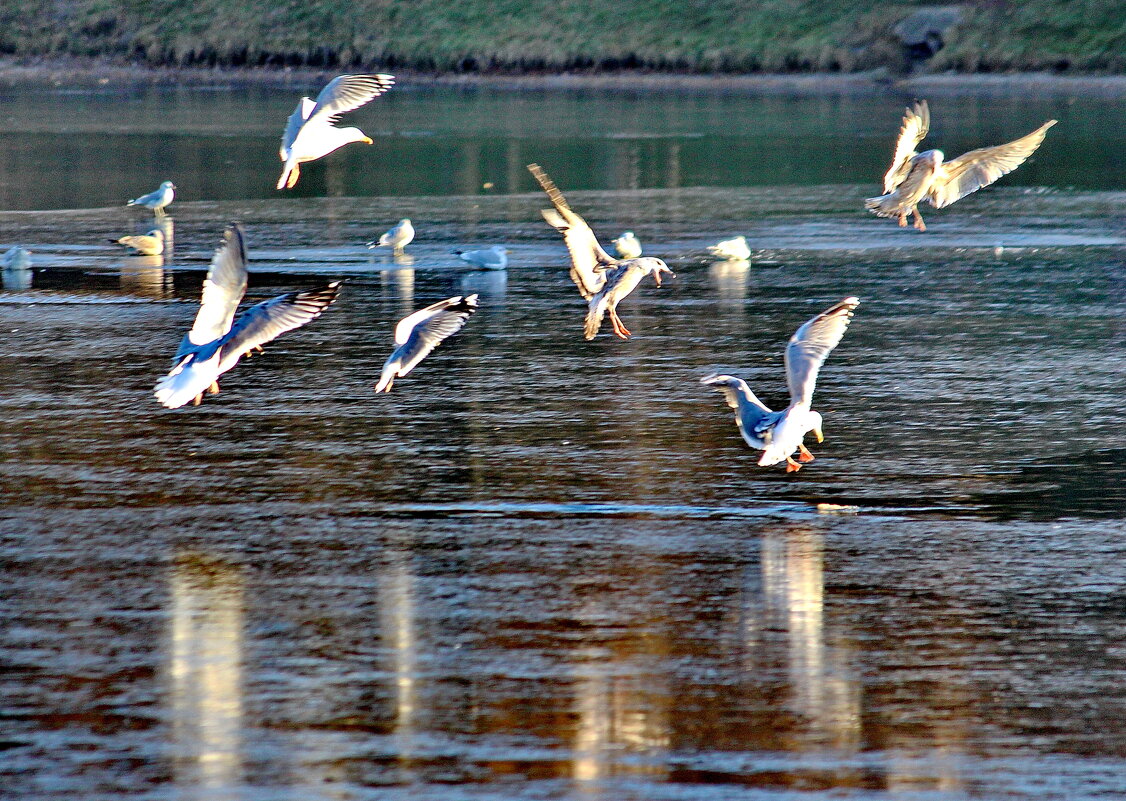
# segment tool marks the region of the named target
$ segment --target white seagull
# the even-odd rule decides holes
[[[582,217],[573,211],[560,191],[538,164],[533,163],[527,166],[554,205],[554,209],[545,209],[541,212],[547,222],[562,233],[572,261],[571,276],[584,299],[588,300],[588,311],[584,327],[585,338],[589,340],[596,336],[605,315],[609,311],[615,334],[624,339],[632,336],[616,314],[616,305],[634,290],[645,275],[652,274],[658,286],[661,286],[661,272],[676,276],[660,258],[646,257],[621,260],[611,257],[601,246],[592,230]]]
[[[315,290],[287,293],[259,303],[247,309],[235,320],[234,315],[247,285],[246,251],[243,233],[237,224],[231,224],[224,233],[224,242],[216,251],[203,286],[200,308],[191,329],[181,342],[171,372],[156,384],[154,393],[158,401],[168,408],[177,408],[191,402],[198,406],[205,392],[218,393],[218,378],[237,364],[241,357],[273,340],[283,333],[304,325],[319,316],[338,296],[342,281],[333,281]]]
[[[909,212],[914,218],[914,227],[923,232],[927,229],[917,207],[924,200],[937,208],[942,208],[994,182],[1018,167],[1041,145],[1048,129],[1057,122],[1054,118],[1026,136],[1005,144],[973,150],[945,163],[943,151],[935,149],[917,153],[915,149],[928,133],[930,121],[929,110],[925,100],[906,110],[890,167],[884,177],[883,195],[865,200],[865,207],[880,217],[896,217],[900,227],[906,227]]]
[[[505,270],[508,264],[507,248],[501,245],[495,245],[488,249],[472,251],[455,250],[451,251],[463,261],[479,269],[490,270]]]
[[[161,229],[152,229],[145,235],[128,235],[111,241],[129,248],[137,254],[148,256],[153,256],[163,254],[165,247],[165,235]]]
[[[32,267],[32,253],[22,246],[16,245],[7,250],[0,258],[0,266],[5,271],[17,271],[30,270]]]
[[[291,188],[297,183],[300,172],[300,164],[318,159],[351,142],[364,142],[372,145],[374,141],[356,127],[339,128],[334,125],[344,113],[357,109],[387,91],[395,82],[394,76],[387,74],[340,75],[325,86],[315,101],[303,96],[287,123],[279,153],[284,165],[276,189]]]
[[[394,255],[403,255],[405,246],[415,238],[415,230],[409,218],[404,218],[396,225],[380,236],[379,240],[374,240],[367,243],[369,250],[379,247],[392,246]]]
[[[744,380],[730,375],[711,375],[701,379],[701,383],[711,386],[723,393],[729,406],[736,410],[736,421],[742,437],[750,447],[765,451],[757,464],[767,466],[786,460],[788,473],[799,470],[802,463],[813,461],[814,457],[803,444],[804,435],[812,430],[819,443],[823,441],[822,416],[810,408],[818,374],[824,360],[841,340],[860,301],[855,297],[848,297],[801,325],[790,340],[785,351],[785,366],[791,402],[783,412],[773,412],[756,397]],[[796,462],[791,455],[796,449],[800,453]]]
[[[459,331],[478,307],[478,294],[473,294],[466,296],[456,296],[440,301],[403,318],[396,326],[394,337],[396,347],[383,366],[380,378],[375,387],[375,392],[390,392],[395,378],[406,376],[443,341]]]
[[[716,245],[708,246],[707,250],[713,255],[724,259],[735,260],[749,260],[751,256],[751,252],[744,236],[739,236],[731,239],[720,241]]]
[[[173,202],[176,187],[172,182],[166,180],[161,183],[158,189],[127,202],[127,206],[140,206],[152,210],[157,217],[165,216],[164,208]]]
[[[642,247],[640,242],[632,231],[624,231],[617,239],[611,240],[619,257],[623,259],[631,259],[640,257],[642,254]]]

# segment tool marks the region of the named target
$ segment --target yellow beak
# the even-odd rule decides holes
[[[819,427],[812,430],[817,439],[818,443],[822,443],[824,440],[824,436],[822,431]]]

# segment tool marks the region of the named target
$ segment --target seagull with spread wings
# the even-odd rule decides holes
[[[399,321],[395,329],[394,340],[396,347],[383,366],[380,378],[375,387],[375,392],[390,392],[395,378],[406,376],[443,341],[459,331],[478,308],[478,294],[472,294],[467,296],[455,296],[438,302],[411,314]]]
[[[917,207],[924,200],[937,208],[942,208],[994,182],[1018,167],[1041,145],[1049,128],[1057,123],[1051,119],[1032,133],[1006,144],[973,150],[945,163],[943,151],[935,149],[917,153],[916,148],[928,133],[930,125],[929,108],[924,100],[906,110],[891,165],[884,178],[884,195],[865,200],[866,208],[881,217],[896,217],[901,228],[906,226],[909,212],[914,218],[914,228],[925,232],[926,227]]]
[[[767,466],[786,460],[788,472],[794,472],[815,458],[803,444],[804,435],[812,430],[819,442],[823,441],[822,416],[811,408],[813,392],[822,363],[841,340],[860,301],[855,297],[848,297],[801,325],[790,340],[785,351],[785,366],[791,401],[785,411],[773,412],[755,396],[744,380],[730,375],[709,375],[700,381],[723,393],[729,406],[736,411],[736,421],[740,432],[747,445],[764,452],[757,464]],[[799,454],[797,462],[791,457],[796,449]]]
[[[206,390],[217,394],[219,377],[234,367],[243,356],[289,331],[304,325],[319,316],[338,296],[342,282],[334,281],[314,290],[287,293],[259,303],[244,311],[236,320],[235,313],[247,287],[246,250],[244,236],[239,224],[231,224],[224,233],[224,242],[216,251],[203,286],[200,307],[192,327],[181,341],[171,372],[156,384],[154,393],[159,402],[169,408],[177,408],[191,402],[198,406]]]
[[[386,74],[339,75],[325,86],[315,101],[303,96],[287,123],[279,153],[285,166],[275,188],[291,188],[297,183],[300,172],[300,164],[318,159],[351,142],[374,143],[357,127],[338,128],[335,124],[343,114],[361,107],[388,90],[395,82],[394,76]]]
[[[661,286],[661,272],[676,277],[661,258],[645,257],[619,260],[611,256],[602,248],[592,230],[582,217],[573,211],[559,189],[538,164],[532,163],[527,167],[553,203],[554,209],[543,209],[541,213],[549,224],[563,234],[572,262],[570,274],[582,297],[589,302],[584,328],[585,339],[595,338],[608,311],[616,334],[624,340],[632,334],[622,323],[616,312],[617,304],[631,293],[646,275],[653,275],[657,286]]]

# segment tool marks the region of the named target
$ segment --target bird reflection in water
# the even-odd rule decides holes
[[[401,316],[405,316],[414,312],[414,298],[415,270],[408,267],[400,267],[385,270],[380,273],[380,280],[385,292],[389,290],[392,295],[398,299]],[[413,256],[405,255],[395,259],[409,259],[413,264]]]
[[[761,563],[763,603],[763,631],[784,631],[786,639],[785,659],[790,687],[788,706],[801,722],[794,732],[793,747],[800,750],[826,746],[853,751],[859,747],[861,731],[859,677],[851,667],[850,650],[840,639],[829,642],[825,624],[823,567],[824,547],[822,535],[806,528],[766,532],[761,541]]]
[[[388,655],[387,671],[393,676],[391,691],[394,713],[393,727],[395,748],[402,774],[397,780],[404,782],[412,781],[410,764],[413,754],[418,709],[416,681],[418,658],[415,625],[415,583],[409,551],[391,550],[386,557],[387,563],[379,579],[379,599],[382,652]]]
[[[711,263],[709,267],[709,275],[716,288],[719,295],[724,299],[737,300],[745,299],[747,292],[747,282],[751,261],[744,259],[729,259]]]
[[[163,255],[129,257],[124,260],[119,279],[119,285],[122,291],[132,295],[156,299],[165,299],[173,294],[173,283],[172,274],[164,269],[165,259]]]
[[[242,717],[243,620],[244,616],[243,578],[238,567],[195,553],[184,553],[176,559],[170,575],[170,640],[169,657],[170,711],[174,759],[173,772],[183,797],[211,801],[241,798],[239,787],[242,777],[241,737]]]
[[[575,652],[575,714],[577,719],[573,745],[573,776],[576,787],[582,794],[601,794],[601,780],[618,775],[645,776],[658,781],[666,776],[667,768],[662,757],[670,745],[668,702],[671,695],[666,688],[652,686],[654,678],[660,674],[657,669],[639,671],[635,668],[647,663],[644,652],[651,637],[618,649],[614,643],[584,646]],[[660,654],[652,654],[652,662],[659,662]]]

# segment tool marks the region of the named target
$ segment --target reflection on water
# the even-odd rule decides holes
[[[748,280],[751,262],[744,259],[731,259],[722,261],[717,261],[710,264],[708,270],[710,276],[720,297],[729,300],[741,300],[746,297]]]
[[[412,574],[410,552],[394,549],[387,553],[387,564],[380,577],[379,590],[379,604],[383,652],[390,655],[388,671],[392,678],[391,694],[394,712],[392,729],[399,774],[396,781],[407,782],[412,780],[410,763],[414,752],[415,733],[419,699],[417,686],[418,658],[415,625],[414,578]]]
[[[186,553],[177,557],[170,574],[170,632],[169,663],[171,735],[175,750],[174,773],[183,797],[211,801],[240,798],[237,788],[242,774],[241,748],[244,730],[242,693],[244,600],[241,571],[236,567],[196,554]]]

